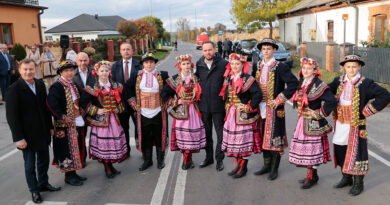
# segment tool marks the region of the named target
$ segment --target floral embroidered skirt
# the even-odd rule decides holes
[[[313,166],[322,164],[327,162],[332,160],[330,155],[328,138],[327,136],[317,137],[309,137],[304,135],[304,121],[303,117],[299,117],[297,125],[291,143],[289,155],[289,162],[290,162],[299,166]]]
[[[90,158],[96,159],[101,162],[120,162],[127,158],[127,151],[126,139],[123,128],[119,124],[116,119],[113,113],[111,113],[110,118],[110,123],[108,127],[92,127],[90,138],[90,144],[89,148]]]
[[[182,151],[200,152],[198,151],[206,146],[206,141],[205,128],[202,121],[193,104],[189,104],[188,119],[186,120],[173,119],[171,138],[171,151],[175,151],[179,150]]]

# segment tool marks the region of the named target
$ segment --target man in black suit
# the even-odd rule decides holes
[[[202,116],[202,120],[205,126],[206,134],[206,158],[200,165],[201,168],[214,163],[213,156],[212,121],[214,124],[217,136],[217,142],[215,154],[215,158],[217,162],[216,169],[221,172],[224,168],[223,164],[224,154],[221,150],[221,146],[223,137],[223,129],[225,113],[225,105],[223,99],[219,94],[222,88],[223,80],[223,75],[225,71],[225,68],[228,63],[226,60],[222,59],[220,55],[216,55],[216,51],[214,43],[211,41],[204,41],[202,48],[203,56],[196,62],[196,75],[199,77],[202,90],[202,93],[199,105]]]
[[[81,89],[83,89],[88,85],[92,87],[95,83],[96,79],[92,74],[92,68],[88,67],[89,63],[89,59],[87,53],[81,51],[78,55],[77,53],[76,62],[78,66],[78,69],[76,69],[75,75],[73,78],[73,82]],[[82,138],[83,140],[84,150],[87,150],[86,147],[85,139],[87,134],[87,130],[88,126],[86,124],[83,128],[82,132],[83,134]],[[87,152],[84,152],[84,156],[81,156],[84,158],[84,162],[83,166],[85,167],[86,166],[86,162]]]
[[[5,101],[6,93],[7,89],[10,84],[10,78],[15,72],[13,63],[11,58],[8,52],[8,48],[6,44],[0,44],[0,85],[2,96],[2,101]],[[1,105],[4,103],[0,102],[0,106]]]
[[[32,201],[35,203],[41,203],[42,199],[39,192],[46,191],[58,191],[61,187],[53,187],[48,182],[48,176],[47,172],[49,167],[49,147],[51,140],[51,136],[55,134],[50,113],[46,106],[46,97],[47,95],[45,86],[42,81],[34,79],[35,73],[35,61],[26,59],[20,62],[19,71],[22,77],[9,87],[6,99],[6,118],[12,133],[13,139],[18,149],[22,150],[23,154],[26,180],[30,191],[32,194]]]
[[[142,70],[142,67],[139,61],[133,58],[132,59],[133,51],[132,47],[130,43],[125,42],[120,45],[120,51],[122,58],[114,63],[111,68],[112,80],[123,85],[128,81],[132,85],[131,89],[135,90],[135,83],[139,70]],[[120,114],[119,115],[120,124],[124,130],[126,138],[128,150],[128,155],[130,156],[129,130],[129,120],[131,115],[131,117],[135,128],[134,132],[134,136],[136,139],[138,138],[137,131],[136,119],[134,113],[135,111],[126,103],[125,107],[125,111]],[[126,92],[123,92],[123,99],[125,99]]]

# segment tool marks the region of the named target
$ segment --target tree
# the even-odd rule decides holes
[[[200,30],[201,33],[205,32],[207,30],[203,27],[201,27]]]
[[[166,42],[170,42],[171,38],[171,34],[168,32],[164,32],[163,36],[163,40]]]
[[[135,24],[136,24],[138,28],[137,39],[139,39],[144,38],[147,33],[150,37],[157,37],[158,33],[156,27],[147,21],[148,20],[142,19],[137,19],[136,21],[135,19]]]
[[[146,20],[147,20],[147,21],[155,26],[158,32],[158,34],[157,38],[161,39],[161,37],[162,39],[165,31],[165,30],[163,26],[163,24],[162,20],[156,17],[152,16],[146,16],[142,18]]]
[[[16,43],[10,51],[10,54],[15,56],[15,60],[18,61],[20,61],[24,59],[25,58],[27,54],[25,49],[21,44],[17,43]]]
[[[135,38],[138,33],[138,28],[134,21],[128,20],[121,20],[123,21],[119,21],[117,25],[117,30],[121,35],[125,36],[130,39],[131,38]]]
[[[182,17],[183,18],[179,18],[176,23],[178,27],[178,29],[182,31],[189,30],[189,22],[191,22],[187,19]]]
[[[207,28],[208,29],[206,30],[211,32],[211,27],[209,25]]]
[[[249,32],[253,32],[262,27],[264,23],[268,24],[270,29],[270,33],[269,37],[272,38],[273,31],[273,27],[272,23],[276,18],[276,14],[285,12],[292,8],[300,0],[244,0],[246,1],[238,0],[231,0],[231,8],[230,12],[233,17],[233,23],[237,25],[237,30],[248,30]]]
[[[224,31],[225,31],[227,27],[225,27],[227,26],[221,23],[216,23],[214,27],[214,30],[219,31],[219,30]]]

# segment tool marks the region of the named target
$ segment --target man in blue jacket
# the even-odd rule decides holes
[[[0,44],[0,85],[2,96],[2,101],[5,101],[6,91],[9,85],[10,79],[10,75],[14,73],[14,66],[11,58],[9,54],[8,53],[8,49],[7,45],[3,44]],[[1,105],[4,103],[0,102],[0,106]]]

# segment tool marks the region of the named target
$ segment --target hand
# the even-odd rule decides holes
[[[272,108],[276,108],[277,106],[277,104],[275,100],[271,100],[270,102],[269,100],[269,106]]]
[[[241,103],[240,103],[237,108],[242,111],[246,110],[245,109],[245,105]]]
[[[98,109],[97,114],[101,115],[106,113],[107,112],[106,109]]]
[[[179,89],[178,97],[180,98],[184,98],[185,94],[184,88],[182,86],[180,90]]]
[[[16,142],[16,144],[17,148],[21,149],[25,149],[27,147],[27,143],[23,138],[23,140]]]
[[[54,129],[50,129],[50,135],[53,136],[54,136],[55,132]]]

